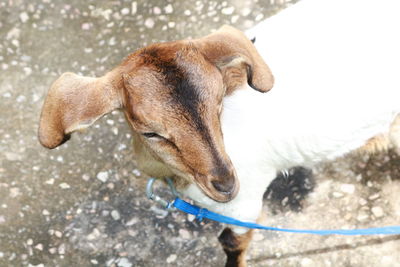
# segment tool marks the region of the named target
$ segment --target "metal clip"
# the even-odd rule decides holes
[[[154,178],[150,178],[147,184],[146,189],[146,194],[148,198],[158,203],[166,209],[166,210],[171,211],[175,211],[176,209],[177,208],[173,207],[173,202],[175,201],[170,202],[161,198],[153,192],[153,186],[154,182],[159,179]],[[179,193],[176,190],[174,186],[173,182],[170,178],[166,178],[166,180],[169,186],[172,193],[175,197],[179,197]]]

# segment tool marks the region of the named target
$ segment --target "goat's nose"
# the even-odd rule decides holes
[[[214,188],[218,191],[223,194],[230,194],[234,191],[235,185],[235,180],[233,179],[228,179],[230,180],[226,181],[215,180],[211,182]]]
[[[211,181],[212,186],[219,192],[227,195],[233,193],[235,189],[236,183],[236,177],[234,169],[229,167],[228,165],[223,165],[213,169],[212,173],[214,177]]]

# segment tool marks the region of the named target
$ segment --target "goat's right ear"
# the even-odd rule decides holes
[[[254,89],[263,92],[269,91],[273,86],[274,82],[274,78],[268,66],[264,61],[256,49],[252,41],[247,38],[243,32],[233,27],[225,25],[214,33],[196,40],[198,46],[207,59],[220,69],[223,76],[224,82],[227,87],[227,92],[234,90],[241,85],[246,82]]]
[[[65,73],[53,83],[48,93],[43,106],[40,119],[39,131],[38,135],[40,143],[45,147],[50,148],[54,148],[64,143],[72,132],[86,128],[91,125],[99,118],[117,108],[121,108],[121,103],[120,94],[118,88],[118,78],[111,72],[100,78],[83,77],[72,73]]]

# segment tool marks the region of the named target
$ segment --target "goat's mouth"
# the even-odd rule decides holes
[[[235,179],[231,182],[226,184],[221,182],[214,181],[207,179],[195,179],[195,182],[200,189],[204,192],[204,194],[215,201],[224,203],[230,201],[235,198],[239,191],[239,183],[237,179]]]

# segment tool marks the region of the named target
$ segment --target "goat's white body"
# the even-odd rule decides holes
[[[381,133],[387,132],[394,118],[400,111],[400,1],[394,0],[375,1],[367,0],[304,0],[294,6],[259,24],[247,33],[251,36],[256,36],[256,47],[275,75],[275,84],[273,90],[265,95],[248,88],[237,90],[233,95],[225,98],[222,119],[225,147],[236,169],[240,182],[240,190],[238,196],[230,203],[218,203],[208,198],[194,185],[188,187],[186,194],[211,210],[243,220],[256,221],[261,208],[263,193],[278,171],[298,165],[311,165],[317,162],[333,159],[364,145],[367,140]]]

